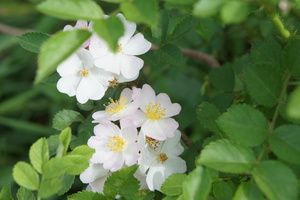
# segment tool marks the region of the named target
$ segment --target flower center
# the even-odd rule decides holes
[[[158,157],[158,161],[161,163],[164,163],[168,158],[168,156],[164,153],[160,153]]]
[[[117,51],[118,53],[122,52],[123,48],[121,44],[118,44]]]
[[[119,100],[114,100],[111,98],[109,98],[110,102],[107,106],[106,105],[105,111],[110,114],[115,114],[123,110],[126,106],[126,101],[125,97],[121,96]]]
[[[81,69],[79,73],[81,77],[87,77],[89,74],[89,70],[87,68],[83,68],[82,71]]]
[[[156,150],[159,146],[160,142],[159,141],[147,136],[146,135],[146,139],[145,139],[147,144],[153,149]]]
[[[119,83],[117,79],[115,78],[109,81],[109,87],[114,88],[117,86],[118,86]]]
[[[166,110],[162,107],[161,106],[159,103],[149,103],[146,107],[146,111],[145,113],[148,119],[153,120],[158,120],[162,119],[165,115],[166,114]]]
[[[122,137],[118,136],[111,136],[109,139],[108,143],[107,144],[108,149],[114,152],[119,152],[123,151],[126,142],[125,141]]]

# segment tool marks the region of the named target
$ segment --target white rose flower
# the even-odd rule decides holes
[[[136,24],[131,22],[127,21],[122,14],[116,15],[120,18],[124,25],[125,31],[123,36],[119,39],[118,44],[118,48],[117,52],[111,51],[106,42],[102,39],[95,35],[92,36],[89,48],[92,54],[95,58],[95,64],[97,67],[113,73],[116,75],[116,79],[120,82],[126,82],[134,80],[138,77],[140,69],[144,66],[144,61],[137,56],[145,53],[151,49],[151,43],[145,39],[141,33],[134,34],[136,30]]]
[[[57,71],[61,77],[57,84],[57,88],[59,91],[68,95],[71,97],[76,96],[78,102],[82,104],[87,102],[89,99],[94,100],[100,100],[104,95],[109,85],[109,81],[113,79],[113,76],[109,73],[105,71],[95,67],[93,63],[93,58],[90,54],[88,50],[84,49],[80,49],[68,58],[62,63],[58,66]]]
[[[94,113],[93,115],[94,121],[92,122],[96,122],[100,123],[104,121],[114,121],[121,120],[137,111],[138,107],[137,103],[134,100],[138,94],[139,90],[140,89],[134,88],[131,90],[132,89],[126,88],[121,92],[119,99],[118,100],[114,100],[110,98],[110,102],[106,107],[104,111],[99,111]]]
[[[146,181],[148,188],[152,191],[156,190],[160,190],[163,183],[169,176],[175,173],[184,173],[186,170],[186,165],[185,161],[181,158],[179,156],[184,150],[180,143],[181,133],[178,131],[176,131],[175,136],[163,142],[163,144],[159,148],[155,150],[151,148],[145,148],[142,152],[140,160],[139,159],[140,168],[147,173],[146,177]]]
[[[103,191],[104,184],[108,176],[110,175],[109,170],[104,169],[102,165],[100,164],[96,164],[90,163],[89,167],[83,172],[80,175],[80,179],[83,183],[88,184],[88,185],[87,189],[92,191],[102,193]]]
[[[164,93],[161,93],[156,96],[154,90],[149,85],[145,84],[142,88],[141,92],[139,96],[136,100],[139,103],[141,111],[134,113],[130,118],[133,124],[136,124],[137,126],[141,126],[141,131],[147,136],[154,139],[162,141],[174,136],[175,132],[180,125],[171,117],[177,115],[181,110],[181,106],[177,103],[172,103],[168,95]]]
[[[95,126],[94,130],[95,136],[92,136],[88,141],[88,145],[96,150],[91,159],[91,162],[103,164],[103,167],[112,171],[116,171],[122,168],[124,164],[130,166],[137,163],[138,157],[139,157],[137,139],[138,141],[137,129],[134,127],[128,127],[120,129],[118,126],[110,122],[109,123],[99,124]]]

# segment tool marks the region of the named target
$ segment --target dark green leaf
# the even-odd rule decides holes
[[[58,130],[62,130],[68,127],[74,122],[81,122],[85,119],[84,118],[79,112],[71,110],[62,110],[55,115],[53,119],[53,128],[57,129]]]
[[[287,116],[291,119],[299,121],[300,119],[300,103],[299,105],[300,97],[300,87],[297,87],[290,95],[290,97],[287,104],[286,111]]]
[[[244,183],[241,183],[238,188],[234,195],[233,200],[264,200],[264,198],[262,194],[255,184],[252,182],[248,182]]]
[[[96,193],[89,191],[82,191],[80,192],[79,192],[70,196],[68,196],[68,200],[109,200],[102,195],[103,194]]]
[[[197,115],[198,113],[198,120],[202,127],[215,133],[219,133],[219,129],[216,123],[216,119],[220,116],[220,112],[217,107],[213,104],[207,102],[203,102],[203,103],[199,105]]]
[[[28,51],[35,53],[39,53],[41,45],[45,41],[49,38],[49,35],[45,34],[46,33],[36,32],[28,32],[30,33],[26,33],[18,37],[19,44],[20,44],[22,48],[26,49]]]
[[[0,200],[13,200],[12,193],[11,195],[11,190],[10,186],[6,186],[2,187],[2,188],[0,192]]]
[[[284,50],[284,55],[283,57],[284,63],[289,69],[293,75],[299,78],[300,78],[300,60],[298,52],[300,51],[300,38],[298,37],[296,37],[289,40],[288,44]]]
[[[215,198],[217,199],[228,200],[232,200],[233,194],[233,189],[229,184],[229,182],[220,181],[216,181],[218,182],[213,183],[213,193]]]

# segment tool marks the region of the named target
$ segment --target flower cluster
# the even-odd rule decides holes
[[[139,73],[145,62],[137,56],[142,55],[151,49],[151,43],[145,39],[143,35],[140,33],[135,34],[136,30],[136,24],[126,20],[123,15],[118,14],[119,19],[123,22],[125,31],[123,36],[119,39],[117,52],[113,52],[105,41],[96,34],[94,32],[90,39],[84,43],[80,49],[58,66],[57,71],[61,77],[57,83],[57,87],[59,91],[70,96],[76,96],[78,102],[83,104],[89,100],[100,100],[104,95],[109,86],[116,84],[114,83],[128,82],[137,79]],[[64,29],[65,32],[73,29],[85,29],[93,32],[93,24],[85,21],[78,21],[74,27],[67,25]]]
[[[131,166],[136,164],[140,167],[134,175],[140,182],[141,188],[153,190],[160,190],[162,184],[168,176],[174,173],[184,173],[186,170],[186,162],[179,156],[184,150],[180,142],[181,134],[178,130],[178,123],[172,117],[178,114],[181,109],[180,105],[176,103],[172,103],[168,95],[163,93],[156,95],[155,92],[149,85],[145,84],[142,88],[127,88],[122,91],[118,100],[110,99],[110,103],[106,105],[105,110],[97,112],[93,114],[94,122],[98,124],[94,127],[94,135],[88,141],[88,145],[96,151],[90,159],[90,166],[80,176],[82,182],[89,184],[88,188],[97,192],[102,192],[104,183],[108,176],[112,173],[126,166]]]

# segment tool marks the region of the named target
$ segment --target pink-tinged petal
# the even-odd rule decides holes
[[[169,157],[168,160],[166,160],[164,164],[166,169],[165,171],[165,175],[168,176],[169,176],[175,173],[185,173],[187,169],[186,163],[182,158],[178,157]]]
[[[121,169],[124,163],[124,159],[122,155],[123,154],[117,153],[112,153],[109,160],[108,158],[103,164],[103,166],[104,168],[109,170],[113,172],[118,170]]]
[[[131,120],[126,118],[124,118],[122,119],[121,117],[120,122],[120,126],[122,129],[125,128],[135,126]]]
[[[138,110],[124,118],[124,123],[127,122],[134,125],[136,127],[141,127],[143,123],[147,120],[144,113],[139,110]],[[126,126],[125,123],[124,125]]]
[[[138,76],[139,72],[143,66],[144,65],[144,61],[141,59],[135,56],[124,55],[120,56],[120,62],[121,60],[120,65],[121,74],[126,78],[130,79]]]
[[[94,132],[96,136],[103,137],[101,136],[106,137],[111,135],[115,135],[120,133],[120,130],[118,126],[110,122],[109,123],[101,124],[96,125],[94,128]]]
[[[80,175],[80,180],[84,183],[89,183],[93,182],[97,179],[107,176],[108,172],[108,170],[105,170],[101,164],[93,164],[91,163],[89,167],[83,172]]]
[[[106,89],[96,80],[93,77],[89,76],[87,77],[83,77],[78,86],[77,91],[76,97],[79,103],[83,104],[87,102],[90,99],[94,100],[98,100],[102,98],[104,96]]]
[[[121,97],[125,98],[126,102],[127,105],[132,99],[132,95],[133,93],[131,89],[127,88],[126,88],[124,89],[123,89],[120,95],[120,98],[123,98]]]
[[[107,154],[103,152],[99,151],[96,151],[92,156],[90,160],[90,162],[94,163],[95,164],[103,164],[108,158]]]
[[[127,44],[123,47],[123,53],[129,55],[140,55],[144,54],[148,51],[149,51],[151,47],[151,43],[145,39],[143,35],[140,33],[138,33],[129,40]]]
[[[137,143],[133,143],[129,145],[127,145],[127,147],[123,153],[124,158],[125,162],[125,163],[127,166],[131,166],[137,163],[139,157]]]
[[[140,104],[140,107],[145,113],[147,105],[150,103],[155,103],[156,101],[156,97],[155,92],[152,88],[152,87],[147,84],[144,84],[143,86],[140,94],[136,101]]]
[[[104,176],[106,177],[100,178],[89,184],[90,187],[93,192],[95,192],[102,193],[103,191],[104,185],[106,180],[108,176]]]
[[[116,74],[120,74],[121,68],[120,70],[121,65],[119,56],[110,53],[104,56],[96,58],[94,62],[95,66],[106,71]]]
[[[93,123],[98,123],[109,120],[110,116],[109,114],[104,111],[97,111],[99,112],[95,112],[92,116],[94,120],[93,119]]]
[[[59,92],[64,93],[70,96],[71,97],[76,95],[76,91],[81,79],[80,77],[72,76],[68,76],[60,78],[58,82],[57,83],[57,88]]]
[[[165,117],[168,118],[166,117],[171,117],[179,114],[181,110],[181,106],[177,103],[172,103],[168,95],[164,93],[159,93],[161,94],[158,94],[157,98],[157,102],[160,103],[161,106],[166,109],[166,113]]]
[[[159,121],[154,121],[148,120],[142,125],[141,130],[146,136],[147,136],[160,141],[163,141],[167,139],[167,136],[165,132],[164,131],[163,126],[162,128],[158,122]]]
[[[179,126],[178,122],[175,120],[171,118],[167,118],[165,119],[159,120],[158,122],[158,126],[161,127],[161,128],[168,138],[174,137],[175,133]]]
[[[79,75],[79,71],[82,69],[83,65],[82,61],[80,59],[76,53],[74,53],[68,58],[60,64],[59,65],[57,68],[57,72],[58,72],[60,76],[64,77],[65,76],[74,76]]]
[[[136,24],[133,22],[131,22],[125,19],[125,17],[121,14],[117,14],[117,15],[121,20],[123,23],[125,31],[124,30],[124,35],[119,39],[119,43],[122,45],[126,45],[126,44],[130,39],[132,37],[136,30]]]
[[[109,49],[105,41],[100,38],[95,34],[91,37],[90,41],[89,50],[91,54],[94,58],[97,58],[102,57],[108,54],[109,50],[108,52]]]
[[[94,60],[92,56],[88,50],[84,49],[79,49],[81,50],[78,50],[77,54],[82,63],[83,67],[85,68],[89,68],[89,69],[94,67]]]
[[[135,100],[138,98],[139,98],[139,97],[141,93],[141,89],[139,88],[133,87],[132,90],[132,99]]]
[[[171,155],[176,156],[181,155],[184,150],[184,149],[180,142],[181,138],[181,132],[177,130],[175,132],[175,136],[166,140],[163,145],[161,151]]]
[[[87,144],[88,146],[94,149],[100,146],[101,145],[101,141],[100,138],[93,136],[91,136],[88,141]]]
[[[136,128],[134,127],[126,127],[128,128],[124,128],[121,130],[121,134],[124,139],[130,143],[135,143],[136,140],[137,142],[138,137],[138,133]]]
[[[147,174],[146,181],[147,184],[149,188],[149,190],[153,191],[156,190],[160,190],[161,187],[164,181],[165,181],[164,168],[163,166],[158,166],[160,167],[154,167],[150,168]]]

